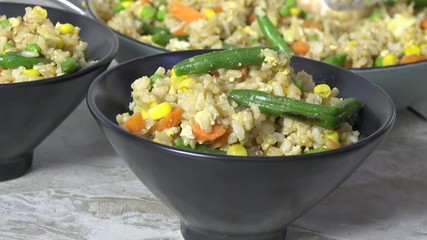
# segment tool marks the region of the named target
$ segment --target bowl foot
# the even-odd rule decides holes
[[[278,231],[266,233],[253,234],[249,235],[245,234],[226,234],[210,232],[206,232],[193,229],[181,223],[181,233],[185,240],[199,240],[203,239],[204,240],[285,240],[287,231],[286,228]]]
[[[11,180],[19,177],[25,174],[31,167],[33,159],[33,152],[30,152],[32,153],[23,156],[11,159],[0,159],[0,182],[3,181]]]

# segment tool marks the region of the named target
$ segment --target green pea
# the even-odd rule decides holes
[[[156,14],[156,9],[154,7],[146,5],[146,6],[143,7],[140,13],[141,18],[145,19],[146,20],[150,20],[154,18]]]
[[[375,65],[377,67],[382,67],[383,65],[383,57],[377,57],[375,60],[374,66]]]
[[[5,51],[13,49],[15,46],[13,43],[7,43],[3,45],[3,50]]]
[[[6,28],[6,27],[10,26],[10,23],[8,19],[3,19],[5,20],[2,20],[0,24],[2,28]]]
[[[26,49],[26,50],[36,52],[41,53],[41,49],[39,45],[38,47],[38,44],[34,43],[32,43],[28,45]]]
[[[63,72],[68,74],[79,70],[81,67],[76,58],[72,57],[68,57],[61,63],[61,67]]]
[[[156,19],[159,21],[164,21],[165,16],[167,15],[168,11],[165,5],[163,4],[158,7],[158,10],[156,14]]]
[[[118,4],[113,6],[113,10],[116,14],[117,13],[125,9],[125,8],[122,4]]]
[[[285,1],[288,6],[291,7],[296,7],[298,3],[298,0],[287,0]]]
[[[289,16],[290,16],[290,7],[287,5],[282,6],[279,10],[279,14],[284,17]]]

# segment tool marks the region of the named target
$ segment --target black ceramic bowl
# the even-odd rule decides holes
[[[338,149],[321,153],[284,157],[243,157],[211,155],[187,151],[159,144],[132,134],[115,125],[115,115],[128,111],[128,105],[131,100],[131,83],[140,76],[153,74],[157,67],[162,66],[168,69],[181,60],[205,52],[199,51],[178,52],[155,55],[126,62],[108,70],[97,78],[89,89],[87,99],[89,109],[118,154],[126,161],[133,172],[160,200],[178,215],[181,221],[181,231],[186,240],[210,240],[241,239],[274,240],[285,239],[286,226],[317,204],[347,179],[374,150],[391,128],[395,120],[395,107],[389,96],[382,90],[364,78],[349,71],[322,63],[299,57],[292,57],[292,65],[297,71],[303,69],[313,76],[316,82],[325,82],[340,89],[341,97],[355,97],[366,103],[356,123],[356,127],[361,133],[361,138],[358,143]]]
[[[54,23],[59,22],[68,22],[82,29],[80,35],[82,39],[88,43],[88,57],[98,62],[74,73],[48,79],[29,82],[8,84],[0,84],[0,181],[8,180],[21,176],[31,167],[34,149],[79,105],[84,98],[90,84],[99,74],[106,70],[116,54],[118,47],[118,40],[114,33],[109,29],[95,20],[84,16],[53,8],[44,7],[48,12],[49,19]],[[0,15],[15,16],[23,16],[25,12],[24,8],[31,5],[1,2],[0,7]]]

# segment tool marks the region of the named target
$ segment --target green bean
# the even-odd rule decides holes
[[[69,74],[67,73],[72,73],[79,70],[81,67],[79,63],[76,58],[72,57],[68,57],[61,63],[61,67],[63,72]]]
[[[181,40],[185,40],[189,37],[185,35],[183,36],[175,36],[171,34],[167,33],[159,32],[161,33],[159,33],[152,35],[152,41],[157,44],[162,46],[166,46],[172,38],[176,38]]]
[[[175,142],[175,147],[186,150],[194,151],[198,152],[211,154],[226,155],[226,152],[218,149],[213,148],[207,145],[201,144],[196,144],[196,145],[193,149],[191,146],[185,145],[182,138],[180,136]]]
[[[143,34],[148,35],[152,35],[160,33],[165,33],[170,34],[169,30],[165,28],[159,27],[146,23],[144,23],[142,27]]]
[[[344,99],[335,106],[330,106],[307,103],[303,101],[292,99],[285,97],[273,95],[266,92],[254,90],[242,89],[237,89],[229,92],[228,97],[237,103],[246,107],[250,107],[252,104],[256,104],[262,113],[278,116],[286,115],[307,123],[323,127],[329,129],[334,129],[341,123],[349,120],[358,114],[363,105],[361,101],[351,98]]]
[[[334,65],[339,66],[343,66],[344,63],[346,59],[347,55],[348,54],[338,54],[340,55],[332,56],[331,56],[325,59],[324,60],[323,62]]]
[[[216,70],[223,68],[228,69],[236,69],[241,67],[257,65],[257,66],[262,64],[264,60],[264,56],[261,54],[261,50],[265,47],[255,47],[253,48],[240,48],[228,50],[212,52],[192,57],[184,60],[180,62],[174,66],[175,74],[179,76],[187,74],[194,74],[207,73],[211,71]]]
[[[51,61],[45,58],[39,57],[26,57],[21,55],[21,54],[14,52],[8,52],[8,53],[1,55],[0,56],[0,66],[1,68],[10,69],[14,69],[22,66],[26,68],[31,68],[35,65],[39,64],[40,63],[47,63],[51,62]]]
[[[281,51],[289,54],[293,54],[293,52],[291,49],[277,30],[270,20],[267,15],[256,15],[256,18],[259,26],[264,36],[271,45],[278,48]]]

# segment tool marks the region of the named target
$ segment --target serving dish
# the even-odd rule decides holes
[[[145,186],[180,218],[182,234],[186,240],[207,239],[211,240],[240,239],[276,240],[286,238],[286,226],[313,207],[332,192],[352,174],[374,150],[391,129],[396,117],[394,104],[388,95],[381,89],[362,77],[344,69],[296,56],[291,58],[293,67],[298,71],[304,69],[315,78],[315,82],[324,82],[339,88],[343,97],[354,97],[363,101],[365,105],[355,124],[362,135],[359,142],[336,150],[304,155],[281,157],[247,157],[212,155],[188,151],[163,145],[132,134],[118,126],[115,119],[117,114],[128,111],[128,105],[131,100],[131,83],[140,76],[153,74],[157,67],[162,66],[169,70],[177,62],[195,55],[208,52],[208,49],[182,52],[173,52],[138,58],[118,65],[101,74],[91,85],[88,92],[87,101],[89,109],[115,150]]]

